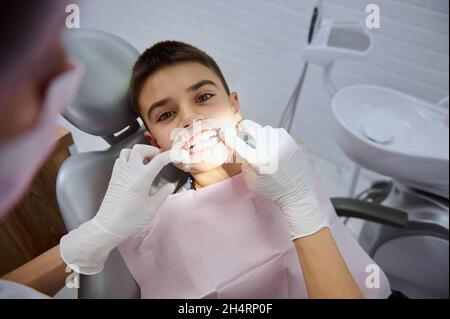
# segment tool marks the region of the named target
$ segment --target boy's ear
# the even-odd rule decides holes
[[[242,116],[240,112],[240,104],[237,92],[232,92],[230,95],[230,100],[231,102],[234,115],[238,121],[242,119]]]
[[[146,140],[149,144],[158,148],[161,148],[157,142],[155,138],[152,133],[150,133],[147,129],[144,134],[144,136]]]

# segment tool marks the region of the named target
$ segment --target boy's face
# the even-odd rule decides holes
[[[150,144],[159,148],[163,151],[170,150],[172,145],[171,134],[174,130],[192,126],[194,121],[213,119],[222,123],[229,122],[236,122],[242,119],[237,93],[234,92],[228,95],[219,77],[211,70],[202,64],[194,62],[185,62],[160,69],[149,77],[144,84],[139,97],[140,113],[149,130],[145,132],[145,136]],[[218,166],[204,162],[192,165],[190,171],[193,173],[206,171]],[[175,166],[181,168],[180,163]]]

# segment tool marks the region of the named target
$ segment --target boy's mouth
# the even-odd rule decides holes
[[[194,135],[184,144],[183,148],[189,152],[192,155],[199,152],[204,152],[220,143],[221,139],[217,129],[206,129]]]

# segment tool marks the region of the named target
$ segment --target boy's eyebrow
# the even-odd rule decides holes
[[[202,80],[200,81],[186,89],[186,92],[192,92],[197,90],[201,87],[209,84],[218,87],[216,83],[211,80]]]

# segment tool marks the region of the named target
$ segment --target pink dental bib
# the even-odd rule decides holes
[[[196,191],[191,190],[169,196],[146,229],[123,243],[119,249],[128,267],[141,289],[141,298],[308,298],[301,267],[282,212],[276,204],[248,190],[241,173],[231,178],[208,186]],[[379,288],[365,285],[370,272],[365,269],[374,263],[364,251],[337,217],[331,204],[317,177],[313,174],[314,185],[322,208],[328,213],[333,235],[344,258],[353,276],[366,298],[387,298],[390,293],[389,284],[383,272],[379,272]]]

